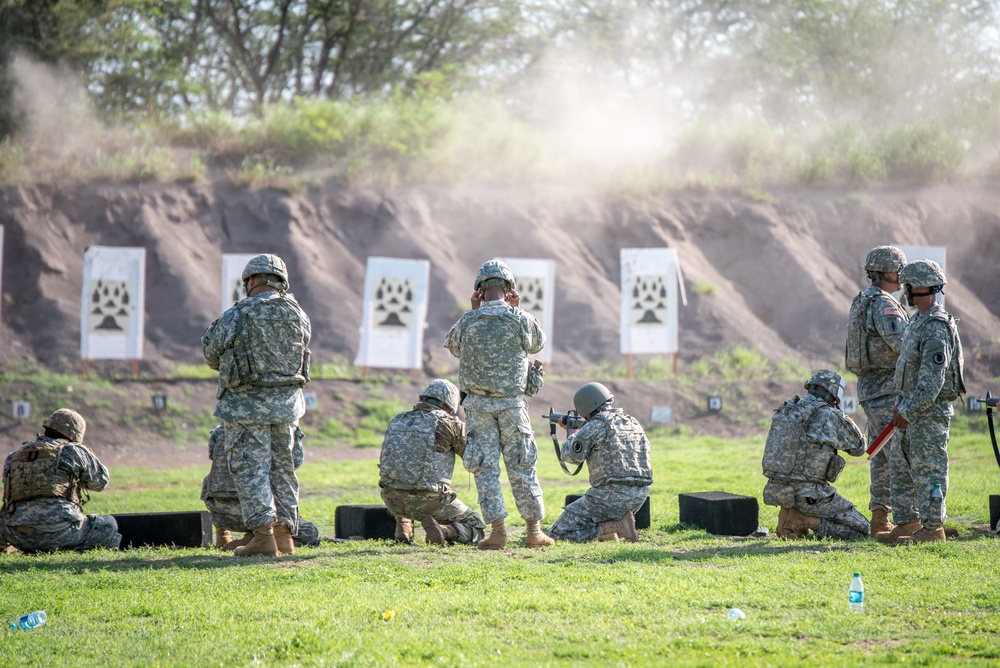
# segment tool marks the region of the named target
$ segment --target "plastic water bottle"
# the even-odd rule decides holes
[[[849,589],[849,612],[863,613],[864,597],[864,586],[859,572],[855,572],[851,581]]]
[[[735,607],[730,609],[727,614],[730,621],[737,621],[745,619],[746,617],[745,613],[740,609]]]
[[[934,488],[931,493],[931,502],[932,506],[938,513],[942,521],[944,520],[944,496],[940,484],[935,484]]]
[[[32,630],[45,624],[47,617],[45,611],[36,611],[22,616],[15,622],[10,625],[11,630]]]

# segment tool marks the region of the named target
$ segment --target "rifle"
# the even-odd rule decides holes
[[[568,429],[579,429],[586,423],[585,419],[577,414],[576,411],[570,411],[566,414],[558,414],[554,413],[554,408],[550,406],[550,411],[548,415],[544,415],[541,417],[548,419],[550,423],[550,435],[552,439],[557,459],[562,469],[567,475],[574,476],[578,474],[582,468],[583,463],[577,466],[576,470],[571,473],[561,458],[561,450],[559,442],[557,438],[557,424],[562,424]]]
[[[980,404],[985,405],[987,416],[989,429],[995,457],[999,467],[1000,465],[1000,447],[998,447],[998,443],[996,435],[993,414],[993,409],[997,408],[1000,397],[993,397],[988,390],[985,399],[979,399]]]

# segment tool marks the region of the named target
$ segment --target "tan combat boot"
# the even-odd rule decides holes
[[[221,548],[225,551],[232,551],[239,547],[249,544],[253,537],[253,533],[248,531],[244,534],[242,538],[231,541]]]
[[[507,544],[507,537],[504,518],[492,522],[490,535],[486,539],[479,542],[477,546],[479,550],[501,550],[505,548]]]
[[[253,530],[253,536],[246,546],[237,547],[233,553],[238,557],[248,556],[258,554],[266,556],[277,556],[278,550],[274,535],[274,531],[272,525],[267,525]]]
[[[897,542],[902,543],[933,542],[942,541],[946,541],[946,535],[943,527],[931,528],[921,527],[919,530],[908,536],[900,537]]]
[[[456,528],[450,524],[440,524],[432,516],[428,515],[421,518],[421,524],[425,532],[427,542],[444,547],[458,538],[458,532]]]
[[[227,529],[223,529],[219,527],[215,527],[215,539],[214,546],[218,548],[224,548],[227,544],[233,540],[231,532]]]
[[[551,546],[555,544],[555,540],[550,537],[540,530],[540,521],[530,521],[526,520],[527,532],[525,542],[525,546],[529,548],[538,548]]]
[[[598,540],[604,542],[616,542],[620,539],[617,530],[618,523],[614,520],[609,520],[607,521],[602,521],[599,526],[599,535]]]
[[[889,519],[888,512],[884,509],[873,509],[870,524],[870,537],[874,538],[880,533],[887,533],[892,531],[894,526]]]
[[[885,532],[876,534],[875,538],[878,542],[885,543],[895,543],[902,537],[910,536],[922,528],[919,519],[913,519],[901,524],[897,524],[890,532]]]
[[[278,552],[281,554],[293,555],[295,551],[294,541],[289,525],[282,523],[275,526],[273,532],[274,538]]]
[[[617,532],[622,540],[629,542],[638,542],[638,535],[635,522],[634,511],[627,511],[620,519],[616,521],[617,527]]]
[[[408,518],[398,517],[396,520],[394,539],[398,542],[409,544],[413,544],[413,520]]]
[[[786,515],[785,530],[789,534],[788,538],[796,539],[806,537],[810,530],[814,531],[818,530],[821,522],[820,518],[806,515],[794,508],[789,508]]]

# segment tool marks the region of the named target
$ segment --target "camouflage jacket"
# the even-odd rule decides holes
[[[7,526],[33,526],[60,525],[65,523],[82,521],[86,516],[81,510],[82,502],[78,504],[65,496],[55,496],[15,502],[7,502],[13,498],[17,498],[19,491],[18,473],[31,475],[28,471],[17,472],[18,453],[39,443],[61,445],[54,468],[66,476],[66,481],[77,489],[79,494],[89,491],[102,491],[109,482],[109,472],[88,447],[82,444],[39,436],[37,440],[25,444],[18,450],[8,456],[3,468],[4,496],[4,505],[0,515]]]
[[[848,325],[847,353],[848,369],[857,374],[858,397],[861,402],[895,394],[893,375],[908,318],[907,312],[891,294],[876,286],[872,285],[856,297],[852,305]],[[850,364],[853,359],[858,365]]]
[[[220,419],[248,424],[295,423],[305,412],[304,399],[300,388],[308,379],[308,346],[311,336],[311,322],[290,294],[283,295],[274,291],[266,291],[237,303],[211,324],[202,337],[204,357],[209,367],[220,371],[219,401],[213,414]],[[256,315],[266,301],[282,306],[280,318],[270,320]]]
[[[490,397],[515,397],[523,394],[526,386],[529,362],[527,355],[539,352],[545,345],[546,337],[534,316],[501,300],[483,302],[479,309],[466,311],[448,333],[444,346],[460,360],[459,387],[464,392]]]
[[[403,490],[426,490],[446,492],[450,490],[456,456],[463,457],[465,450],[465,429],[461,420],[430,404],[419,401],[412,410],[399,413],[390,422],[383,441],[379,464],[380,476],[379,487]]]
[[[614,408],[600,412],[589,420],[578,432],[566,439],[561,448],[561,459],[578,465],[586,461],[592,487],[598,487],[609,482],[636,485],[652,485],[652,477],[649,442],[639,421],[619,409]]]
[[[842,450],[853,456],[859,456],[866,451],[865,437],[854,421],[840,410],[831,406],[826,401],[807,394],[804,398],[794,397],[776,410],[767,438],[762,463],[763,474],[768,478],[793,482],[806,482],[823,483],[835,481],[843,467],[843,459],[837,456],[837,451]]]
[[[898,396],[898,411],[908,420],[915,416],[936,414],[953,415],[952,401],[965,391],[963,374],[964,358],[956,322],[940,304],[935,304],[928,312],[916,315],[906,329],[895,371],[894,381]]]

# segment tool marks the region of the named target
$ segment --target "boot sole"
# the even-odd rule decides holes
[[[421,519],[421,524],[424,529],[426,536],[428,542],[443,547],[447,546],[447,541],[445,538],[440,526],[434,518],[430,516],[426,516]]]

